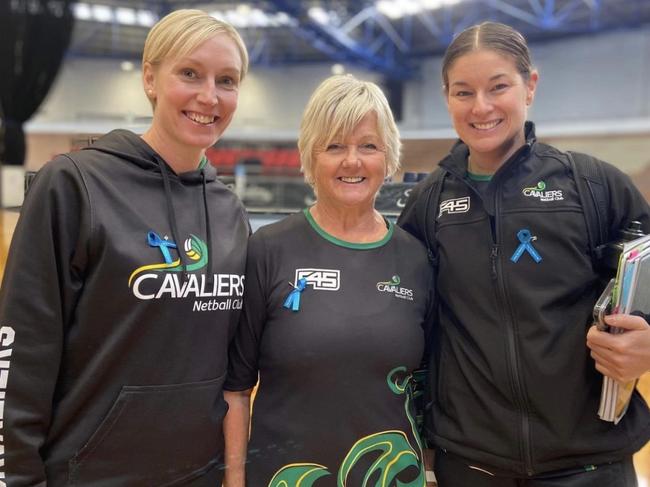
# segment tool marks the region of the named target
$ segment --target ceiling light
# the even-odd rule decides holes
[[[332,65],[331,70],[332,74],[337,75],[341,75],[345,73],[345,67],[341,64],[337,63]]]
[[[151,27],[155,24],[157,19],[153,12],[149,10],[138,10],[136,15],[137,19],[137,24],[144,27]]]
[[[249,23],[248,18],[242,15],[236,10],[228,10],[225,14],[226,21],[236,28],[243,28],[247,27]]]
[[[323,8],[319,7],[311,7],[308,11],[308,15],[316,22],[324,25],[329,23],[329,16],[327,12]]]
[[[402,15],[401,11],[395,2],[388,0],[382,0],[376,3],[376,7],[378,11],[387,17],[392,19],[396,19],[401,17]]]
[[[424,9],[433,10],[448,6],[454,5],[459,3],[463,0],[378,0],[375,5],[377,10],[388,18],[395,19],[417,14]]]
[[[86,3],[75,3],[73,6],[73,13],[75,18],[81,20],[90,20],[92,17],[92,12],[90,6]]]
[[[134,67],[134,63],[130,61],[122,61],[120,65],[122,71],[128,72],[133,71]]]
[[[137,19],[135,9],[119,7],[115,11],[115,17],[118,23],[126,25],[132,25],[136,24]]]
[[[395,2],[402,13],[402,16],[407,15],[413,15],[421,11],[422,7],[419,1],[415,0],[398,0]]]
[[[269,26],[270,20],[268,16],[261,10],[257,8],[251,10],[250,15],[250,20],[252,25],[257,27],[261,27],[263,28]]]
[[[251,8],[248,4],[243,4],[234,9],[229,10],[225,12],[214,11],[209,14],[219,20],[227,22],[237,28],[256,27],[261,28],[276,27],[291,24],[292,20],[285,12],[280,12],[273,14],[269,14],[258,8]]]
[[[109,6],[96,4],[92,6],[92,11],[94,20],[101,22],[111,22],[113,19],[113,11]]]
[[[437,9],[443,6],[443,0],[421,0],[422,7],[426,9],[432,10]]]
[[[279,12],[273,17],[274,21],[275,21],[281,25],[287,25],[292,24],[292,19],[287,13],[283,12]]]
[[[246,4],[239,4],[237,7],[237,12],[238,14],[243,16],[244,17],[249,17],[251,13],[251,9],[250,5]]]

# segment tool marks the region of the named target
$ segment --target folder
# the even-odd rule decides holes
[[[637,311],[647,313],[650,309],[650,234],[626,243],[623,245],[611,298],[612,304],[612,312],[627,314]],[[603,382],[601,397],[598,413],[600,419],[618,424],[626,412],[632,395],[637,384],[637,380],[621,383],[605,375]],[[615,334],[625,332],[625,330],[614,327],[608,327],[608,331]]]

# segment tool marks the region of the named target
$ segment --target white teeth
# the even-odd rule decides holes
[[[472,126],[480,130],[488,130],[494,127],[500,123],[500,120],[496,120],[494,121],[483,123],[473,123]]]
[[[186,115],[192,120],[198,123],[204,124],[208,124],[213,123],[216,117],[212,116],[203,115],[198,113],[192,112],[186,112]]]
[[[362,177],[341,177],[340,180],[346,183],[358,183],[364,180],[364,178]]]

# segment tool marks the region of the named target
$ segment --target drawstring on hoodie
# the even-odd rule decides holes
[[[169,220],[171,227],[172,237],[177,246],[179,256],[181,263],[182,281],[187,280],[187,268],[188,264],[183,247],[182,243],[179,239],[179,235],[176,216],[173,204],[171,189],[171,185],[167,168],[165,162],[158,158],[157,161],[161,171]],[[208,209],[207,191],[206,176],[204,168],[200,169],[204,210],[208,266],[208,271],[206,279],[206,283],[209,289],[213,283],[214,275],[212,252],[212,238],[210,220],[210,213]]]
[[[161,171],[168,214],[171,227],[173,241],[176,243],[179,257],[181,264],[182,279],[183,281],[187,280],[187,264],[184,252],[183,251],[183,245],[179,238],[179,232],[178,232],[176,216],[173,205],[171,190],[171,185],[169,180],[169,176],[165,162],[158,158],[156,158]]]
[[[207,284],[211,284],[214,277],[213,263],[212,252],[212,244],[210,220],[210,213],[208,209],[207,190],[205,171],[202,167],[200,171],[201,173],[202,187],[205,216],[206,235],[207,239],[208,265],[208,269]]]

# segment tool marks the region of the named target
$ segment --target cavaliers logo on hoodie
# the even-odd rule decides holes
[[[200,238],[192,234],[184,241],[182,249],[166,236],[162,239],[155,231],[150,231],[147,235],[148,246],[160,248],[162,261],[143,265],[133,271],[128,280],[128,284],[136,298],[143,300],[172,299],[194,299],[193,311],[207,311],[241,309],[244,286],[244,276],[236,274],[219,274],[207,275],[202,271],[207,265],[209,258],[207,246]],[[190,263],[184,264],[180,256],[182,250]]]

